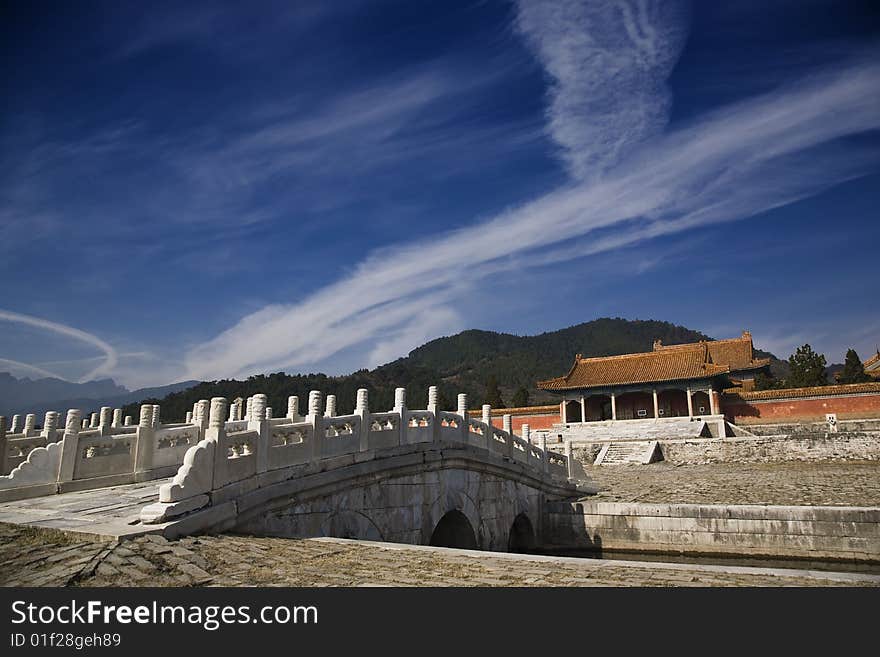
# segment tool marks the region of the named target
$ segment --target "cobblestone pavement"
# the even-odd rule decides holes
[[[852,462],[795,462],[756,464],[673,465],[661,462],[648,465],[586,466],[585,471],[594,483],[605,489],[591,499],[602,501],[661,503],[806,505],[880,506],[880,462],[872,461]]]
[[[78,540],[56,531],[0,523],[0,585],[11,586],[403,586],[880,586],[880,576],[806,571],[582,559],[517,555],[328,539],[301,540],[230,535],[191,537],[172,542],[153,534],[118,543],[95,543]]]

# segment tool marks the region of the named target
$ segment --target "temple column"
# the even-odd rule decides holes
[[[694,415],[693,412],[693,407],[692,394],[690,388],[686,388],[686,394],[688,410],[688,416],[692,419]]]
[[[612,420],[616,420],[616,398],[614,393],[612,392],[610,395],[611,402]]]
[[[582,394],[580,398],[581,414],[581,423],[585,423],[586,421],[586,410],[585,399],[583,395]]]
[[[710,411],[711,415],[717,415],[717,408],[715,395],[715,391],[711,387],[707,389],[707,393],[709,398],[710,406]]]
[[[653,396],[654,417],[655,419],[659,418],[659,408],[658,393],[656,389],[652,390]]]

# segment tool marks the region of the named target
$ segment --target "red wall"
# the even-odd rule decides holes
[[[511,417],[513,430],[518,436],[521,432],[521,428],[523,424],[530,424],[530,430],[541,429],[550,429],[554,424],[562,422],[559,414],[558,414],[524,415],[519,415]],[[492,417],[492,425],[498,428],[503,428],[503,421],[502,417]]]
[[[836,413],[840,419],[880,418],[880,394],[858,396],[831,396],[815,399],[800,399],[753,401],[743,401],[727,398],[723,401],[725,414],[737,424],[789,421],[825,421],[825,413]]]

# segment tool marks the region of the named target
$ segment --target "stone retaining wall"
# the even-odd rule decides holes
[[[590,549],[749,556],[754,557],[880,562],[880,508],[866,507],[659,504],[587,502],[583,503],[549,503],[544,521],[546,547],[577,547]]]
[[[660,447],[665,461],[675,464],[699,464],[733,462],[749,462],[756,463],[790,461],[873,460],[880,460],[880,433],[874,432],[838,434],[828,433],[799,434],[792,436],[768,436],[756,438],[736,438],[661,442]]]
[[[658,441],[665,462],[680,465],[691,465],[732,462],[765,463],[791,461],[880,460],[880,432],[823,433],[800,433],[793,435],[781,435],[716,439],[702,439]],[[572,456],[584,465],[592,465],[606,442],[573,444]]]

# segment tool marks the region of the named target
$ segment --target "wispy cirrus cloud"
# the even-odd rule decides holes
[[[880,66],[870,61],[790,85],[772,93],[714,112],[703,120],[645,143],[637,156],[607,171],[600,180],[574,183],[486,221],[432,240],[373,252],[352,275],[292,305],[275,304],[250,315],[209,342],[193,349],[186,355],[187,377],[206,378],[306,366],[339,350],[381,338],[389,332],[416,333],[425,315],[412,310],[427,302],[436,306],[456,296],[454,290],[501,271],[521,272],[532,263],[539,263],[548,248],[557,260],[611,250],[651,238],[724,221],[739,219],[803,198],[842,181],[865,173],[878,165],[876,153],[866,153],[863,159],[816,153],[813,149],[846,136],[880,128],[880,113],[874,100],[880,87]],[[588,248],[574,253],[553,248],[570,239],[596,236]],[[536,259],[511,257],[531,253]]]
[[[666,81],[679,57],[687,35],[687,5],[681,1],[654,2],[650,0],[603,0],[584,2],[577,0],[518,0],[516,26],[532,47],[551,80],[547,116],[549,133],[562,148],[562,155],[573,177],[580,179],[599,174],[618,163],[629,151],[660,132],[666,126],[672,100]]]
[[[109,376],[119,363],[118,355],[116,349],[102,339],[95,335],[70,326],[41,318],[5,310],[0,310],[0,322],[9,322],[33,327],[68,338],[83,342],[96,348],[103,352],[104,358],[98,366],[91,369],[79,380],[83,382],[95,379],[101,376]],[[19,367],[28,367],[32,370],[44,376],[57,376],[41,368],[18,362]]]

